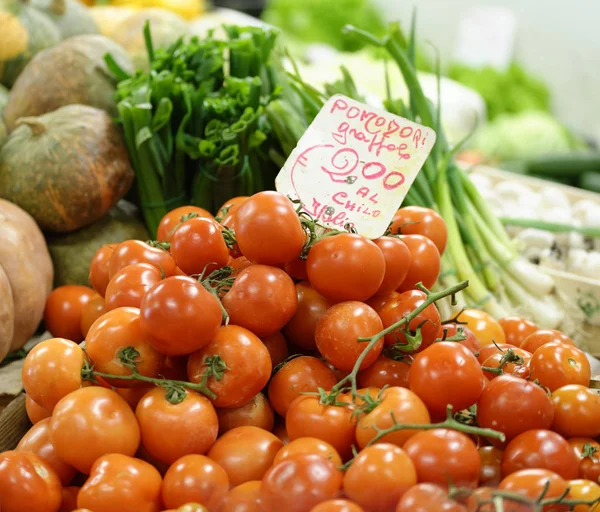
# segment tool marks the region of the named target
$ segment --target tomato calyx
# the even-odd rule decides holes
[[[148,240],[144,242],[151,247],[161,249],[167,251],[169,251],[170,247],[170,243],[168,242],[162,242],[155,240]]]
[[[436,339],[435,342],[443,342],[447,341],[452,342],[460,342],[466,340],[467,338],[462,327],[457,327],[457,333],[452,336],[448,336],[449,329],[445,328],[443,329],[443,333],[441,338]]]
[[[500,375],[504,373],[504,368],[507,364],[512,363],[516,365],[524,365],[524,359],[520,356],[519,356],[511,349],[504,351],[500,350],[504,353],[501,359],[498,367],[490,367],[482,366],[482,370],[485,372]]]
[[[454,414],[454,419],[460,423],[467,425],[477,426],[477,405],[473,403],[468,409],[460,411]]]
[[[233,249],[237,244],[237,242],[235,232],[232,228],[229,228],[225,226],[222,226],[221,229],[222,235],[228,249]]]
[[[588,458],[592,460],[592,461],[597,463],[598,459],[596,456],[597,451],[598,453],[598,448],[589,443],[585,443],[582,450],[581,457],[583,459]]]

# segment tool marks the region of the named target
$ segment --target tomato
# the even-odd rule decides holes
[[[99,457],[92,466],[89,478],[78,493],[77,504],[80,508],[88,508],[96,512],[112,512],[116,510],[123,512],[158,512],[162,509],[161,500],[161,492],[162,478],[158,471],[148,463],[138,459],[115,453]]]
[[[418,206],[406,206],[398,210],[393,217],[390,228],[393,234],[412,235],[422,235],[433,241],[440,254],[444,253],[447,242],[447,230],[445,222],[441,216],[434,210]]]
[[[386,266],[384,255],[374,242],[360,235],[345,233],[323,237],[312,246],[308,253],[307,264],[307,272],[310,283],[317,292],[333,302],[352,301],[363,301],[376,294],[384,279]]]
[[[384,390],[381,396],[381,403],[369,412],[361,416],[356,427],[356,437],[359,448],[364,448],[377,434],[378,430],[383,430],[392,427],[394,420],[399,424],[429,424],[431,420],[428,410],[422,400],[414,393],[408,389],[399,387],[389,387]],[[420,431],[409,429],[401,430],[388,434],[381,438],[380,442],[389,443],[399,446],[403,446],[407,440]]]
[[[479,486],[497,486],[501,480],[501,464],[503,453],[503,451],[493,446],[484,446],[478,448],[481,463],[479,479]]]
[[[400,239],[396,237],[383,236],[373,241],[383,254],[385,261],[385,272],[383,280],[379,288],[376,293],[381,294],[389,293],[397,289],[402,284],[406,277],[411,263],[411,257],[410,252],[406,244]]]
[[[434,285],[439,276],[441,268],[441,259],[440,254],[434,243],[430,239],[418,234],[402,236],[401,239],[409,249],[410,255],[410,265],[406,276],[404,280],[397,290],[402,292],[414,289],[416,284],[420,283],[424,286],[429,289]]]
[[[300,281],[308,281],[307,264],[306,259],[299,258],[289,263],[284,266],[284,270],[294,279]]]
[[[379,313],[379,312],[388,302],[393,300],[397,300],[400,295],[401,294],[395,291],[383,294],[377,294],[365,301],[365,303]]]
[[[530,369],[529,365],[532,356],[530,353],[518,348],[515,348],[511,350],[514,354],[522,359],[523,363],[514,362],[506,363],[502,368],[504,374],[510,374],[522,378],[528,378],[530,374]],[[506,353],[496,352],[495,354],[490,356],[483,362],[482,366],[486,368],[499,368]],[[488,379],[493,379],[497,377],[497,373],[486,371],[485,374]]]
[[[378,312],[383,324],[386,329],[392,326],[426,302],[427,296],[425,293],[418,290],[410,290],[400,294],[396,299],[389,300]],[[439,312],[434,304],[430,304],[411,321],[408,326],[415,336],[420,326],[421,342],[416,351],[418,352],[422,351],[434,342],[441,334],[441,320]],[[385,345],[406,345],[407,341],[403,332],[406,324],[404,324],[388,334],[385,335]]]
[[[5,512],[57,512],[60,508],[62,497],[60,480],[51,466],[46,461],[34,454],[29,452],[6,451],[0,454],[0,511]]]
[[[161,220],[158,226],[156,238],[160,242],[166,242],[170,240],[176,228],[191,214],[198,217],[212,219],[213,217],[211,213],[204,209],[196,206],[189,205],[176,208],[167,213]]]
[[[278,192],[270,191],[264,191],[253,195],[242,203],[235,211],[235,230],[237,242],[243,255],[253,262],[267,265],[282,266],[295,260],[299,257],[306,240],[306,235],[296,211],[293,203],[284,195]]]
[[[328,391],[338,382],[333,372],[324,362],[314,357],[308,356],[300,356],[285,363],[275,374],[269,383],[268,394],[271,405],[280,416],[285,417],[290,405],[302,392],[317,392],[319,387]]]
[[[298,301],[296,289],[292,280],[284,271],[278,268],[269,266],[256,264],[246,268],[238,274],[233,285],[223,298],[222,302],[229,316],[230,323],[244,327],[260,337],[270,336],[281,330],[297,311]]]
[[[263,338],[261,340],[267,349],[271,359],[273,369],[274,368],[284,362],[288,356],[288,348],[286,338],[279,332]]]
[[[532,353],[532,355],[535,351],[546,343],[558,341],[568,345],[575,346],[575,344],[571,338],[556,330],[550,329],[542,329],[533,332],[521,342],[520,347]]]
[[[568,487],[567,482],[559,475],[551,471],[544,469],[523,469],[511,474],[503,479],[499,486],[499,490],[506,491],[520,495],[533,500],[537,500],[544,492],[544,499],[548,499],[557,498],[564,495]],[[504,512],[530,512],[532,507],[505,499],[503,503]],[[561,507],[554,505],[543,506],[543,512],[555,512],[568,510],[568,507]]]
[[[336,497],[341,487],[342,481],[342,475],[332,462],[319,455],[313,454],[303,454],[283,461],[269,469],[262,480],[260,491],[266,510],[293,512],[303,512],[308,511],[320,502]]]
[[[69,394],[56,405],[50,423],[50,439],[58,456],[65,462],[88,475],[93,463],[100,457],[110,453],[119,453],[133,457],[140,443],[140,430],[135,415],[125,400],[111,390],[95,386],[80,389]]]
[[[81,487],[73,486],[62,487],[62,493],[61,506],[58,512],[71,512],[77,508],[77,496]]]
[[[108,312],[95,322],[90,329],[86,341],[86,348],[87,354],[94,364],[94,368],[97,372],[121,376],[131,375],[131,369],[119,360],[119,353],[128,347],[132,347],[138,354],[135,360],[137,370],[141,375],[154,378],[158,376],[163,357],[151,346],[149,336],[143,332],[141,326],[139,309],[131,307],[121,307]],[[120,387],[134,387],[145,384],[141,381],[133,380],[111,379],[104,379],[111,384]]]
[[[317,323],[325,314],[331,306],[330,302],[312,288],[308,282],[304,281],[295,285],[298,299],[297,311],[294,315],[288,322],[283,329],[283,333],[289,342],[305,350],[316,350],[315,333]]]
[[[165,475],[163,481],[162,495],[164,504],[167,508],[176,508],[187,503],[198,503],[204,505],[210,510],[215,510],[229,489],[229,481],[226,472],[220,465],[203,455],[192,454],[182,457],[172,464]]]
[[[541,468],[553,471],[565,479],[573,479],[578,477],[579,461],[574,451],[567,441],[558,434],[549,430],[538,429],[525,431],[509,442],[504,451],[501,468],[504,477],[521,469]]]
[[[584,386],[572,384],[556,389],[552,394],[552,401],[554,408],[554,420],[551,428],[565,437],[595,437],[600,436],[600,396],[588,388]]]
[[[44,313],[44,322],[49,332],[55,337],[65,338],[77,343],[81,342],[84,338],[81,329],[81,321],[83,309],[95,293],[94,290],[88,287],[75,285],[56,287],[49,295],[46,301]]]
[[[357,376],[357,382],[360,387],[371,387],[382,388],[385,386],[397,386],[409,388],[409,377],[410,365],[406,362],[393,360],[381,354],[378,359],[371,365],[367,368],[359,372]]]
[[[482,364],[490,357],[497,354],[503,354],[506,350],[510,349],[514,349],[519,348],[509,344],[489,344],[481,347],[477,356],[478,361]]]
[[[85,339],[92,324],[101,316],[105,313],[105,301],[103,297],[98,294],[94,294],[84,306],[82,310],[80,325],[81,332]]]
[[[386,443],[379,443],[363,449],[356,457],[345,473],[343,483],[346,495],[361,506],[366,512],[393,512],[398,501],[409,488],[417,483],[417,473],[413,463],[405,451],[397,446]]]
[[[550,399],[544,389],[532,382],[510,375],[503,375],[491,381],[484,389],[477,404],[477,424],[483,428],[491,428],[505,434],[507,443],[523,432],[534,429],[549,429],[552,423],[554,412]],[[491,439],[492,443],[497,446],[503,445],[500,441]]]
[[[367,347],[369,343],[358,341],[362,337],[367,338],[377,335],[383,328],[381,319],[373,309],[361,302],[350,301],[337,304],[331,307],[319,321],[316,327],[315,336],[316,344],[319,351],[327,361],[340,370],[348,372],[352,370],[358,359]],[[367,353],[360,365],[360,369],[364,369],[371,365],[379,356],[383,347],[383,337],[381,337]]]
[[[322,404],[317,396],[311,395],[304,395],[293,401],[289,408],[286,418],[286,430],[291,442],[297,439],[309,437],[317,438],[330,444],[344,460],[352,456],[352,446],[355,442],[355,423],[352,417],[352,407]]]
[[[322,502],[311,509],[310,512],[364,512],[364,509],[355,503],[344,499],[334,499]]]
[[[105,245],[99,248],[94,255],[90,263],[89,282],[92,287],[100,296],[104,297],[106,288],[110,279],[109,276],[109,269],[110,259],[114,251],[118,244],[114,243]]]
[[[528,336],[539,329],[537,325],[530,321],[520,316],[509,316],[501,319],[498,322],[504,331],[506,343],[508,343],[519,347]]]
[[[236,196],[226,201],[218,210],[217,217],[224,217],[225,215],[234,213],[239,207],[243,203],[248,199],[248,196]]]
[[[467,507],[468,512],[498,512],[495,506],[492,502],[496,489],[493,487],[479,487],[471,492],[468,497],[460,499],[461,503],[464,503]]]
[[[51,412],[37,404],[30,396],[26,394],[26,400],[25,404],[26,410],[27,415],[31,423],[34,425],[46,418],[48,418],[51,416]]]
[[[232,488],[222,500],[218,512],[264,512],[262,505],[262,501],[260,493],[261,481],[250,481]]]
[[[219,224],[214,220],[206,218],[192,218],[175,229],[170,239],[170,251],[178,267],[188,275],[200,275],[207,276],[215,270],[224,267],[229,262],[229,251]]]
[[[236,486],[252,480],[260,480],[272,465],[277,453],[283,446],[281,440],[273,434],[260,428],[251,426],[243,426],[232,429],[224,434],[217,440],[208,453],[208,457],[217,463],[226,471],[231,485]]]
[[[572,438],[567,441],[573,449],[579,461],[579,478],[587,479],[596,482],[600,482],[600,443],[590,438]]]
[[[105,310],[108,311],[120,307],[132,307],[139,308],[143,298],[148,291],[152,287],[162,280],[162,274],[160,270],[154,266],[147,263],[138,263],[121,268],[113,277],[108,284],[105,295]]]
[[[205,372],[210,371],[216,366],[216,372],[208,376],[207,387],[218,396],[211,401],[217,407],[239,407],[250,401],[258,392],[266,386],[271,376],[272,365],[269,352],[259,338],[246,329],[235,325],[227,325],[219,329],[211,342],[200,350],[190,355],[187,368],[190,381],[196,383],[203,382]],[[225,365],[225,369],[219,368],[219,364]]]
[[[466,512],[466,508],[450,498],[444,489],[436,485],[428,483],[421,483],[411,488],[402,496],[394,512]]]
[[[487,345],[495,343],[499,345],[507,343],[506,336],[502,327],[499,322],[494,319],[491,315],[483,311],[474,309],[466,309],[458,316],[457,320],[464,323],[473,333],[483,347]]]
[[[554,341],[545,344],[534,352],[530,363],[531,373],[531,379],[537,379],[541,385],[545,386],[552,391],[569,384],[578,384],[588,387],[591,374],[590,364],[584,352],[574,346],[568,345],[559,341]]]
[[[189,354],[207,345],[214,337],[222,322],[222,312],[218,299],[194,279],[181,276],[176,276],[162,280],[147,292],[142,301],[140,308],[142,330],[151,336],[152,345],[160,352],[167,355],[180,355]]]
[[[274,424],[274,414],[269,402],[263,393],[258,393],[248,403],[236,408],[219,408],[216,410],[218,418],[220,435],[234,428],[244,426],[252,426],[261,428],[268,431],[272,431]]]
[[[73,479],[76,473],[75,469],[61,460],[57,455],[53,445],[50,440],[49,428],[50,418],[46,418],[35,425],[26,433],[17,446],[16,451],[23,451],[33,453],[48,463],[53,469],[63,485],[68,485]]]
[[[176,265],[174,260],[170,253],[166,250],[152,246],[145,242],[137,240],[128,240],[121,243],[115,247],[114,251],[110,258],[108,275],[111,280],[117,272],[126,266],[138,263],[147,263],[154,266],[159,269],[164,277],[169,277],[174,275],[176,271]]]
[[[47,411],[52,412],[55,406],[60,400],[71,392],[81,387],[82,383],[81,370],[84,363],[84,352],[76,343],[62,338],[51,338],[38,344],[29,352],[24,361],[22,372],[23,387],[30,398]]]
[[[583,479],[578,479],[569,481],[569,500],[583,501],[592,502],[599,502],[600,498],[600,485],[592,481]],[[597,503],[592,506],[583,504],[578,505],[573,508],[573,512],[585,512],[592,511],[597,508]]]
[[[282,447],[278,452],[274,460],[274,465],[284,460],[299,454],[308,454],[312,453],[320,455],[333,462],[336,467],[342,466],[342,460],[336,449],[330,444],[325,441],[314,437],[299,437]]]
[[[180,402],[175,404],[167,401],[165,388],[157,387],[148,392],[139,402],[135,411],[135,415],[139,424],[142,444],[147,453],[152,457],[164,463],[171,464],[184,455],[193,454],[205,454],[212,446],[218,435],[218,419],[214,408],[208,399],[198,393],[186,389],[186,397]]]
[[[410,389],[418,395],[427,406],[432,416],[445,417],[448,404],[452,405],[455,412],[465,409],[476,402],[479,398],[483,390],[483,372],[476,358],[469,349],[455,342],[438,342],[430,346],[416,356],[411,365],[409,376]]]

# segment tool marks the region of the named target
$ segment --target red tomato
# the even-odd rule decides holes
[[[27,511],[44,512],[57,512],[60,507],[62,498],[61,483],[53,468],[46,461],[34,454],[29,452],[6,451],[0,454],[0,511],[5,512],[23,512]]]
[[[133,456],[139,447],[140,431],[135,415],[127,403],[115,391],[95,386],[80,389],[69,394],[56,405],[50,423],[50,439],[58,456],[65,462],[83,473],[88,474],[94,462],[101,456],[112,453],[118,453]]]
[[[228,262],[228,266],[232,268],[232,276],[237,276],[238,273],[244,269],[254,264],[248,260],[243,256],[235,258],[230,258]]]
[[[359,338],[368,338],[376,335],[384,329],[380,318],[374,310],[362,302],[349,301],[337,304],[331,307],[317,323],[315,334],[316,345],[319,351],[327,361],[340,370],[350,372],[363,352],[368,347],[368,343],[359,341]],[[379,356],[383,347],[383,338],[382,336],[368,352],[360,365],[360,369],[364,369],[371,365]]]
[[[216,409],[219,425],[219,432],[222,434],[234,428],[245,426],[252,426],[261,428],[268,431],[272,431],[274,424],[274,414],[271,405],[263,393],[258,393],[254,398],[242,406],[235,408],[222,408]]]
[[[596,437],[600,436],[600,396],[592,390],[584,386],[572,384],[559,388],[552,393],[552,401],[554,408],[554,420],[552,424],[552,429],[565,437]]]
[[[477,424],[483,428],[491,428],[505,434],[507,443],[522,433],[534,429],[548,429],[552,423],[554,413],[552,404],[544,389],[532,382],[510,375],[503,375],[491,381],[484,389],[477,404]],[[501,446],[502,442],[495,440],[490,441],[497,446]]]
[[[274,410],[281,416],[285,418],[290,405],[302,392],[317,392],[319,387],[328,391],[338,382],[333,372],[324,362],[314,357],[308,356],[300,356],[285,363],[275,374],[269,383],[268,392],[269,399]]]
[[[383,324],[383,327],[387,329],[415,310],[419,306],[426,302],[427,298],[426,294],[418,290],[410,290],[400,294],[396,299],[389,300],[378,312]],[[409,329],[416,335],[417,330],[420,326],[421,343],[415,351],[420,352],[432,344],[440,335],[441,320],[439,312],[434,304],[430,304],[409,323]],[[385,345],[406,345],[407,341],[403,331],[406,324],[385,335]]]
[[[83,308],[80,324],[81,332],[85,339],[92,324],[101,316],[105,313],[105,301],[103,297],[96,293],[95,295],[91,297],[87,304]]]
[[[479,479],[479,486],[497,486],[501,480],[501,464],[503,453],[503,451],[493,446],[485,446],[478,448],[481,464]]]
[[[119,270],[110,281],[106,289],[105,298],[105,310],[108,311],[120,307],[132,307],[139,308],[142,300],[149,289],[162,280],[162,274],[160,270],[154,266],[147,263],[140,263],[129,265]]]
[[[129,265],[140,263],[147,263],[154,266],[159,269],[164,277],[169,277],[174,275],[177,267],[173,258],[170,253],[166,250],[149,245],[148,243],[137,240],[127,240],[118,245],[111,256],[109,264],[109,278],[112,279],[119,270]]]
[[[284,270],[294,279],[300,281],[308,281],[307,264],[306,259],[299,258],[289,263],[284,266]]]
[[[410,252],[407,246],[403,241],[396,237],[383,236],[373,241],[383,254],[385,261],[385,272],[383,281],[377,291],[377,294],[383,294],[391,292],[397,289],[403,282],[408,272],[411,262],[411,257]]]
[[[551,471],[544,469],[524,469],[511,474],[503,479],[499,486],[499,490],[506,491],[520,495],[533,500],[537,500],[544,492],[544,499],[556,498],[563,496],[568,486],[567,482],[557,474]],[[532,508],[527,505],[517,503],[513,501],[504,500],[504,512],[529,512]],[[551,505],[543,508],[543,512],[556,512],[569,509]]]
[[[164,477],[162,492],[163,502],[167,508],[176,508],[189,503],[198,503],[205,506],[210,510],[215,510],[229,489],[229,482],[226,471],[218,464],[205,456],[193,454],[182,457],[171,465]]]
[[[250,261],[266,265],[282,266],[295,260],[299,257],[306,240],[306,235],[297,214],[293,203],[284,195],[278,192],[270,191],[264,191],[253,195],[242,203],[235,212],[235,231],[240,250]]]
[[[596,482],[600,482],[600,443],[590,438],[572,438],[567,441],[573,449],[579,461],[579,478],[587,479]]]
[[[376,312],[380,313],[378,312],[390,301],[399,299],[400,293],[393,291],[388,293],[375,295],[364,302],[376,311]]]
[[[574,346],[568,345],[559,341],[554,341],[545,344],[534,352],[530,363],[531,373],[531,379],[537,379],[541,385],[546,386],[552,391],[569,384],[578,384],[588,387],[590,381],[591,371],[590,364],[584,352]]]
[[[459,487],[475,488],[478,483],[480,472],[481,460],[474,442],[466,435],[457,431],[445,429],[434,429],[420,432],[410,438],[404,445],[404,449],[415,466],[419,482],[429,482],[445,487],[452,485]]]
[[[600,485],[593,481],[582,479],[578,479],[569,481],[569,500],[582,502],[582,504],[578,505],[573,508],[573,512],[588,512],[598,508],[598,503],[600,503]],[[595,505],[587,505],[585,502],[591,503],[595,502]]]
[[[429,413],[423,401],[414,393],[408,389],[399,387],[389,387],[382,391],[380,404],[370,411],[359,418],[356,428],[356,437],[359,448],[364,448],[377,434],[379,430],[391,428],[395,421],[400,424],[429,424],[431,421]],[[402,446],[413,436],[417,434],[419,430],[406,429],[408,430],[399,430],[386,435],[380,439],[380,442]]]
[[[498,344],[496,345],[492,344],[481,347],[477,356],[478,361],[482,364],[490,357],[493,355],[505,353],[504,352],[509,349],[514,349],[519,348],[509,344]]]
[[[261,481],[250,481],[233,488],[227,493],[221,502],[218,512],[264,512],[262,505],[262,501],[260,493]]]
[[[433,344],[417,355],[411,365],[409,376],[410,389],[422,399],[433,416],[441,417],[445,416],[448,405],[452,405],[455,411],[460,411],[477,402],[483,391],[483,372],[477,360],[471,351],[458,343],[450,342],[439,342]]]
[[[273,369],[287,359],[288,355],[288,348],[286,338],[279,332],[278,332],[270,336],[261,338],[263,343],[267,349],[271,358],[272,365]]]
[[[579,461],[574,451],[567,441],[558,434],[548,430],[536,429],[538,430],[529,430],[519,435],[509,442],[504,451],[501,468],[504,477],[522,469],[546,469],[552,471],[566,479],[574,479],[578,477]]]
[[[382,283],[385,275],[386,265],[384,255],[374,242],[357,234],[342,233],[338,235],[328,236],[318,241],[309,251],[307,261],[307,271],[309,280],[314,289],[332,302],[353,301],[363,301],[376,294]]]
[[[402,236],[401,239],[408,247],[410,254],[410,263],[408,272],[404,280],[397,290],[402,292],[414,289],[416,284],[420,283],[424,286],[429,289],[434,285],[439,276],[441,268],[441,259],[440,254],[436,246],[430,239],[418,234]]]
[[[473,309],[466,309],[457,317],[457,321],[466,323],[466,325],[473,333],[480,343],[482,347],[495,343],[501,345],[506,343],[506,336],[500,324],[490,315],[484,311]]]
[[[161,498],[161,491],[162,479],[160,473],[151,465],[145,461],[119,454],[110,454],[98,458],[92,466],[90,477],[82,487],[78,494],[77,505],[81,508],[87,508],[96,512],[112,512],[116,510],[123,512],[158,512],[162,509]]]
[[[90,264],[89,281],[92,287],[100,296],[104,297],[106,288],[110,279],[109,276],[109,263],[113,253],[118,244],[114,243],[105,245],[99,248],[94,255]]]
[[[559,331],[551,329],[543,329],[535,331],[529,335],[521,342],[520,347],[528,351],[533,354],[535,351],[546,343],[558,341],[568,345],[575,346],[573,340]]]
[[[260,337],[270,336],[281,330],[297,311],[298,301],[296,289],[292,280],[283,270],[275,267],[257,264],[246,268],[238,274],[233,285],[223,298],[222,302],[229,316],[229,323],[243,327]]]
[[[203,382],[205,372],[218,367],[206,381],[207,387],[218,396],[211,401],[217,407],[239,407],[250,401],[262,389],[266,386],[271,376],[272,366],[269,352],[259,338],[246,329],[235,325],[227,325],[219,329],[211,342],[200,350],[190,355],[187,368],[190,381],[196,383]]]
[[[325,314],[331,306],[330,302],[312,288],[309,283],[305,281],[295,284],[298,300],[298,305],[296,313],[288,322],[283,329],[283,333],[289,342],[305,350],[316,350],[315,333],[317,323]]]
[[[46,418],[48,418],[51,416],[51,412],[44,408],[38,405],[30,396],[26,394],[26,403],[25,401],[26,411],[27,415],[32,424],[34,425]]]
[[[477,357],[479,356],[482,349],[479,342],[471,330],[464,325],[453,323],[446,323],[441,326],[442,336],[446,331],[446,338],[450,338],[459,335],[459,328],[462,332],[460,334],[466,338],[458,343],[469,349]]]
[[[158,226],[157,233],[157,240],[160,242],[165,242],[169,241],[175,230],[185,219],[192,215],[202,218],[212,219],[214,217],[208,211],[200,207],[188,205],[176,208],[167,213],[161,220]]]
[[[87,336],[86,345],[87,354],[94,364],[94,369],[99,372],[119,376],[129,376],[132,372],[130,368],[119,360],[119,353],[128,347],[132,347],[138,354],[135,360],[137,370],[142,376],[156,378],[160,371],[163,358],[152,346],[148,335],[142,331],[140,319],[140,310],[132,307],[125,307],[112,310],[105,314],[93,324]],[[110,379],[106,379],[109,384],[120,387],[136,387],[145,383],[135,380]]]
[[[44,316],[44,320],[46,327],[54,337],[65,338],[77,343],[83,341],[84,337],[81,331],[81,322],[83,310],[85,306],[95,294],[94,290],[88,287],[75,285],[69,285],[56,288],[51,292],[46,301]]]
[[[436,485],[428,483],[421,483],[410,488],[402,497],[395,508],[395,512],[466,512],[467,510],[463,505],[458,503],[449,497],[446,491],[442,488]],[[489,512],[483,510],[482,508],[482,512]]]
[[[277,464],[282,461],[300,454],[318,454],[331,461],[337,467],[342,466],[342,460],[336,449],[330,444],[320,439],[313,437],[299,437],[280,448],[275,457],[273,464]]]
[[[215,443],[208,453],[208,457],[217,463],[226,471],[231,485],[236,486],[254,480],[261,480],[267,471],[273,464],[277,452],[283,447],[283,443],[273,434],[263,429],[251,426],[243,426],[232,429],[221,436]]]
[[[522,343],[529,335],[538,330],[538,326],[532,322],[522,317],[516,316],[509,316],[499,320],[498,322],[501,326],[505,334],[506,342],[519,347]]]
[[[81,370],[84,363],[84,352],[76,343],[62,338],[53,338],[41,342],[32,349],[25,358],[22,370],[23,387],[30,398],[47,411],[52,412],[56,404],[65,396],[81,387],[82,383]]]
[[[188,275],[202,275],[207,276],[213,271],[226,265],[229,260],[229,250],[221,231],[221,227],[216,221],[206,218],[192,218],[176,228],[170,239],[170,251],[178,267]]]
[[[385,386],[397,386],[407,388],[409,387],[409,377],[410,365],[406,362],[393,360],[383,355],[381,355],[374,363],[367,368],[359,372],[357,376],[357,382],[360,387],[364,388],[369,387],[382,388]]]
[[[207,345],[214,337],[222,321],[222,313],[219,300],[194,279],[181,276],[176,276],[162,280],[147,292],[142,301],[140,308],[142,330],[152,337],[152,344],[160,352],[167,355],[180,355],[189,354]]]
[[[391,230],[393,234],[411,235],[415,234],[424,236],[433,241],[440,254],[444,253],[447,242],[447,230],[445,222],[441,216],[433,210],[418,206],[406,206],[398,210],[392,219]]]
[[[260,490],[264,505],[267,510],[293,512],[305,512],[321,502],[336,497],[341,487],[342,481],[342,474],[330,461],[316,454],[303,454],[283,461],[269,469],[262,480]]]
[[[187,389],[185,398],[180,403],[172,403],[167,400],[165,388],[156,387],[148,392],[138,403],[135,412],[140,428],[142,445],[148,454],[152,457],[167,464],[171,464],[184,455],[193,454],[206,454],[217,438],[219,428],[217,415],[210,401],[200,394]],[[166,431],[169,435],[165,436]]]
[[[394,445],[386,443],[380,443],[365,448],[359,453],[345,473],[343,483],[346,495],[361,506],[366,512],[393,512],[399,500],[408,489],[417,483],[417,474],[414,464],[404,450]]]
[[[226,201],[218,210],[217,217],[222,217],[226,215],[226,214],[230,214],[236,211],[242,203],[246,201],[249,196],[236,196]]]
[[[522,378],[528,378],[530,374],[530,369],[529,365],[532,356],[530,353],[518,348],[512,349],[514,355],[519,357],[522,359],[522,363],[514,362],[506,363],[502,368],[504,374],[510,374]],[[497,352],[484,361],[482,365],[485,368],[499,368],[501,365],[506,353]],[[485,374],[489,380],[496,378],[499,374],[497,373],[486,371]]]
[[[310,512],[364,512],[364,509],[357,504],[348,500],[342,499],[335,499],[322,502],[311,509]]]

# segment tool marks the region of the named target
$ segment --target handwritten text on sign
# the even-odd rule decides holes
[[[385,232],[394,214],[405,196],[433,146],[436,136],[434,131],[403,118],[368,106],[341,95],[335,95],[327,101],[290,156],[276,179],[276,187],[278,191],[301,201],[304,210],[322,225],[339,229],[349,225],[366,237],[377,238]]]

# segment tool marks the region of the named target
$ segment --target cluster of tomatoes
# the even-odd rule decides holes
[[[275,192],[262,192],[249,198],[234,198],[215,217],[196,207],[177,208],[162,220],[156,242],[127,241],[98,249],[90,268],[90,288],[74,286],[56,288],[48,299],[44,323],[55,338],[41,342],[27,356],[23,368],[27,412],[33,425],[14,451],[0,453],[0,511],[5,512],[163,512],[435,512],[592,510],[600,496],[600,398],[589,389],[590,362],[568,337],[515,316],[496,321],[483,312],[468,310],[444,323],[434,301],[465,287],[466,282],[442,293],[430,291],[438,277],[447,235],[443,219],[430,209],[406,207],[398,210],[388,235],[372,241],[351,232],[321,231],[284,196]]]

